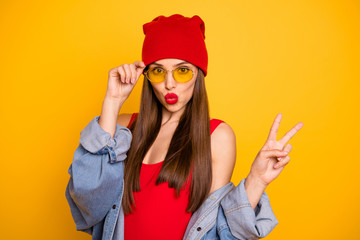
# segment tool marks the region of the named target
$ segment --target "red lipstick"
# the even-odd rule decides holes
[[[168,104],[175,104],[178,100],[178,96],[174,93],[169,93],[165,95],[165,99]]]

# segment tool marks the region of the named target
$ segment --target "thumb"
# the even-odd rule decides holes
[[[145,69],[146,66],[144,62],[142,61],[137,61],[133,64],[135,65],[137,78],[142,74],[144,69]]]
[[[263,151],[266,153],[264,154],[266,158],[277,157],[285,157],[289,152],[276,149],[272,150]]]
[[[139,61],[135,61],[137,62],[134,62],[136,73],[136,79],[140,79],[139,78],[143,72],[143,71],[146,66],[144,63],[145,62]]]
[[[135,61],[134,64],[136,68],[145,68],[146,65],[145,64],[143,61]]]

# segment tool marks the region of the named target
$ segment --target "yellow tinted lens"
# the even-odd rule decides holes
[[[174,70],[173,71],[173,76],[176,81],[179,82],[183,83],[188,81],[192,79],[193,75],[193,71],[190,69],[186,67],[180,67]],[[147,76],[151,82],[158,83],[159,83],[165,80],[166,74],[165,70],[161,69],[163,68],[155,67],[157,68],[150,68],[147,72]]]
[[[154,69],[149,69],[148,73],[148,77],[151,82],[161,82],[165,80],[165,74],[166,74],[164,70],[160,68],[152,68]]]
[[[175,68],[173,75],[174,73],[174,77],[177,82],[186,82],[192,79],[193,75],[193,73],[191,69],[184,67],[180,67],[176,69]]]

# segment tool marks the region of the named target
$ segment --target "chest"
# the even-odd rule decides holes
[[[143,163],[148,164],[153,164],[158,163],[164,160],[167,152],[170,145],[171,140],[176,129],[176,125],[174,123],[173,126],[162,127],[159,131],[159,133],[156,138],[154,142],[149,149],[146,154],[143,160]]]

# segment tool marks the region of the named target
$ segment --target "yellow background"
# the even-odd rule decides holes
[[[64,195],[69,176],[67,172],[80,137],[80,132],[92,118],[101,113],[102,102],[107,88],[107,74],[111,68],[141,59],[141,50],[143,39],[142,25],[157,16],[178,13],[188,16],[199,15],[205,22],[205,34],[209,57],[208,74],[206,81],[210,105],[211,117],[222,119],[232,126],[237,136],[237,161],[232,180],[236,185],[246,176],[255,156],[265,142],[276,114],[281,112],[283,117],[278,134],[278,140],[299,121],[305,124],[290,142],[293,146],[290,162],[280,175],[266,190],[279,223],[266,239],[360,239],[358,217],[360,213],[359,149],[360,5],[358,1],[309,0],[299,1],[275,0],[223,1],[107,1],[103,0],[63,1],[9,1],[0,2],[0,78],[1,82],[0,93],[1,172],[0,225],[1,239],[91,239],[90,235],[77,231]],[[126,113],[138,111],[142,78],[120,111]]]

